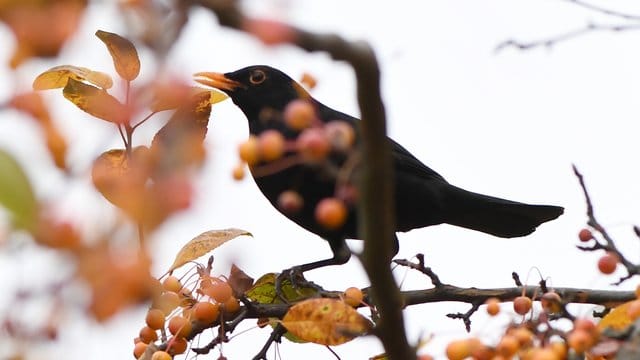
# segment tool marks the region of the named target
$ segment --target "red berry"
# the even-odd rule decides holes
[[[588,229],[585,228],[580,230],[578,236],[580,241],[582,242],[586,242],[592,239],[593,239],[593,235],[591,231]]]
[[[299,135],[296,142],[297,149],[306,161],[315,162],[320,161],[325,159],[331,150],[331,145],[324,132],[321,128],[308,128]]]
[[[531,299],[525,296],[520,296],[516,298],[513,300],[514,311],[520,315],[524,315],[528,313],[531,309],[532,305],[532,303]]]
[[[318,203],[315,210],[315,218],[318,223],[328,229],[336,229],[343,225],[346,220],[348,213],[346,205],[340,200],[336,198],[325,198]]]
[[[285,108],[283,115],[286,125],[292,129],[297,131],[301,131],[312,125],[316,118],[314,106],[308,101],[299,99],[289,102]]]
[[[189,335],[191,331],[192,326],[190,321],[185,318],[181,316],[173,316],[169,321],[168,328],[170,333],[174,335],[179,338],[180,337],[185,337]]]
[[[278,208],[287,214],[293,214],[298,212],[303,207],[304,201],[302,197],[298,192],[292,190],[288,190],[283,192],[279,195],[277,202]]]
[[[608,252],[600,258],[598,262],[598,267],[600,271],[604,274],[612,274],[616,269],[619,260],[616,254]]]

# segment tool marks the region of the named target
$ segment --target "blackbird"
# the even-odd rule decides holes
[[[428,167],[392,139],[388,139],[391,145],[393,167],[395,179],[395,230],[399,232],[444,223],[478,231],[504,238],[520,237],[532,233],[540,224],[555,219],[563,213],[563,207],[544,205],[532,205],[471,192],[450,184],[440,175]],[[353,127],[357,142],[359,119],[333,109],[312,98],[303,87],[283,72],[268,66],[249,66],[236,71],[223,74],[206,72],[196,74],[196,81],[225,92],[242,111],[248,120],[250,133],[257,136],[269,130],[276,130],[289,140],[295,140],[300,133],[286,124],[282,115],[288,104],[295,100],[305,100],[312,105],[321,125],[337,119]],[[336,195],[336,177],[329,167],[314,163],[296,162],[269,172],[258,174],[257,167],[251,167],[252,174],[260,190],[274,206],[299,225],[327,240],[333,252],[332,258],[301,265],[295,268],[302,272],[329,265],[343,264],[349,260],[351,254],[344,239],[357,239],[357,221],[354,206],[349,209],[346,220],[341,226],[330,228],[319,224],[315,217],[315,210],[319,200]],[[297,212],[284,211],[278,204],[279,195],[288,190],[295,190],[303,199],[303,206]],[[338,169],[345,164],[345,156],[333,153],[326,160],[336,164]]]

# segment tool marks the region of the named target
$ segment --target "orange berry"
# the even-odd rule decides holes
[[[311,162],[318,162],[326,159],[331,150],[331,145],[322,128],[308,128],[299,135],[296,141],[296,146],[299,152],[306,161]]]
[[[259,148],[258,139],[255,135],[251,135],[245,142],[241,143],[238,147],[238,153],[241,160],[245,162],[250,166],[254,165],[258,163],[260,159],[260,153]]]
[[[314,106],[309,101],[300,99],[296,99],[288,103],[284,110],[283,117],[287,126],[296,131],[300,131],[312,125],[316,117]]]
[[[286,214],[292,214],[296,213],[301,210],[301,209],[304,204],[304,200],[301,195],[297,192],[292,190],[288,190],[281,193],[278,198],[277,203],[280,210]]]
[[[466,339],[464,340],[456,340],[449,343],[446,348],[446,355],[449,360],[463,360],[471,355],[471,349],[469,343]]]
[[[158,339],[157,335],[156,330],[153,329],[147,326],[145,326],[140,330],[139,335],[141,342],[148,344],[153,342]]]
[[[362,303],[363,299],[363,292],[358,288],[354,287],[350,287],[345,290],[343,294],[343,298],[344,302],[353,307],[357,307],[358,306]]]
[[[506,358],[510,358],[520,349],[520,344],[518,340],[515,336],[506,334],[508,335],[503,336],[497,345],[496,350],[498,354],[503,356]]]
[[[209,324],[216,320],[219,314],[219,305],[209,302],[199,302],[194,305],[193,309],[193,313],[194,319],[202,322],[206,324]]]
[[[533,342],[534,334],[528,329],[524,327],[519,327],[512,329],[508,334],[514,337],[518,340],[520,347],[527,347],[531,346]]]
[[[234,180],[239,181],[244,179],[245,175],[245,168],[244,163],[239,163],[233,168],[232,175]]]
[[[346,220],[348,213],[347,207],[342,201],[336,198],[325,198],[318,203],[315,210],[315,218],[318,223],[328,229],[336,229],[343,225]]]
[[[177,337],[185,337],[189,335],[191,331],[192,326],[190,321],[185,318],[181,316],[173,316],[169,321],[168,326],[169,332]]]
[[[640,300],[640,285],[638,285],[635,290],[635,294],[636,298],[639,298]]]
[[[573,331],[568,335],[567,340],[568,346],[576,352],[576,353],[581,354],[587,350],[592,347],[595,342],[595,340],[586,330],[578,329]]]
[[[151,358],[151,360],[171,360],[172,358],[170,354],[164,351],[158,351],[154,352]]]
[[[564,342],[559,341],[555,341],[553,342],[552,342],[548,345],[551,350],[557,355],[557,359],[562,360],[560,359],[565,359],[567,355],[567,344]]]
[[[134,358],[137,359],[141,357],[144,353],[147,348],[148,344],[141,342],[137,342],[134,347],[133,354]]]
[[[579,318],[574,320],[573,327],[574,325],[574,330],[583,330],[585,331],[593,337],[596,338],[599,336],[599,331],[596,325],[592,320],[583,318]]]
[[[160,309],[167,317],[176,307],[178,307],[180,303],[180,299],[178,294],[174,292],[163,292],[158,299],[156,308]]]
[[[617,255],[611,252],[608,252],[600,258],[598,262],[598,267],[600,271],[604,274],[612,274],[616,269],[619,260]]]
[[[317,81],[314,76],[306,72],[304,74],[303,72],[301,79],[300,78],[300,83],[304,85],[309,89],[313,89],[317,84]]]
[[[165,290],[167,291],[171,291],[177,293],[179,293],[182,288],[182,285],[180,281],[177,277],[173,276],[167,276],[162,283]]]
[[[559,356],[553,349],[545,347],[546,348],[535,348],[531,349],[531,350],[527,357],[525,357],[526,359],[535,360],[562,360]]]
[[[532,306],[532,302],[531,299],[525,296],[519,296],[514,299],[513,304],[514,310],[517,314],[521,315],[525,315],[526,314],[530,311]]]
[[[272,161],[278,159],[283,156],[285,148],[285,140],[282,134],[275,130],[266,130],[259,136],[258,141],[258,145],[259,153],[265,161]]]
[[[351,125],[344,121],[339,120],[335,120],[327,123],[324,127],[325,134],[328,139],[330,143],[332,148],[338,151],[346,152],[351,149],[354,143],[355,139],[355,131]]]
[[[487,306],[486,310],[488,314],[492,316],[496,316],[500,311],[500,300],[497,298],[490,298],[485,301],[485,303]]]
[[[169,339],[167,343],[167,351],[172,355],[177,355],[186,352],[188,345],[188,344],[187,340],[181,337],[176,337],[174,336]]]
[[[223,306],[224,312],[227,314],[232,314],[236,312],[240,309],[240,302],[234,297],[229,297],[229,299],[222,304]]]
[[[159,309],[150,309],[147,313],[146,318],[145,320],[148,327],[155,330],[158,330],[164,327],[165,319],[165,314]]]
[[[202,290],[204,293],[219,303],[223,303],[233,295],[232,289],[228,283],[222,280],[218,280],[211,285]]]
[[[581,229],[578,234],[579,240],[582,242],[586,242],[592,239],[593,239],[593,235],[591,231],[589,229],[583,228],[585,229]]]

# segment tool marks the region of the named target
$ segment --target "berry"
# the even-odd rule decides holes
[[[140,330],[139,335],[141,342],[148,344],[153,342],[158,339],[158,338],[157,334],[155,330],[147,326],[145,326]]]
[[[530,311],[532,306],[532,302],[531,299],[525,296],[520,296],[515,298],[513,302],[514,310],[517,314],[521,315],[525,315],[526,314]]]
[[[519,350],[520,344],[519,340],[515,336],[511,335],[504,335],[497,345],[496,348],[497,353],[509,359]]]
[[[551,291],[542,295],[540,302],[542,307],[546,312],[551,313],[559,313],[561,310],[562,298],[555,292]]]
[[[229,299],[233,294],[232,288],[230,286],[227,282],[219,280],[215,282],[210,286],[206,287],[203,291],[204,293],[219,303],[223,303]]]
[[[449,360],[462,360],[467,358],[473,355],[481,350],[486,347],[476,338],[470,338],[468,339],[460,340],[456,340],[449,343],[446,348],[446,355]]]
[[[328,229],[336,229],[343,225],[346,220],[348,212],[345,203],[336,198],[325,198],[318,203],[315,210],[315,218],[318,223]]]
[[[578,329],[573,331],[568,335],[567,339],[567,343],[569,347],[579,354],[583,353],[587,350],[594,344],[594,340],[592,336],[585,330]]]
[[[232,175],[234,180],[238,181],[243,180],[245,176],[245,172],[244,163],[239,163],[233,168]]]
[[[202,322],[206,324],[209,324],[216,320],[219,314],[219,305],[209,302],[199,302],[194,305],[193,309],[193,313],[194,319]]]
[[[331,150],[331,145],[322,128],[308,128],[299,135],[296,141],[296,147],[305,160],[309,162],[317,162],[325,159]]]
[[[234,297],[229,297],[229,299],[222,304],[223,306],[224,312],[227,314],[232,314],[236,312],[240,309],[240,304],[238,300]]]
[[[188,343],[185,338],[172,337],[168,340],[167,345],[168,345],[167,350],[171,355],[175,355],[184,353],[187,349],[188,345]]]
[[[304,200],[298,192],[292,190],[288,190],[281,193],[278,198],[277,202],[278,208],[286,214],[294,214],[301,210],[304,203]]]
[[[173,316],[169,321],[168,328],[170,333],[178,338],[187,336],[190,334],[192,326],[190,321],[185,318],[181,316]]]
[[[254,135],[251,135],[245,142],[241,143],[238,147],[238,151],[240,159],[245,162],[250,166],[254,165],[258,163],[260,159],[260,154],[258,142],[258,138]]]
[[[308,101],[299,99],[289,102],[285,108],[283,115],[286,125],[292,129],[297,131],[301,131],[312,125],[316,118],[314,106]]]
[[[300,83],[304,85],[309,89],[313,89],[317,84],[317,81],[314,76],[310,74],[305,72],[304,74],[303,72],[301,79],[300,78]]]
[[[137,342],[134,347],[133,354],[135,359],[137,359],[141,357],[147,348],[148,344],[141,342]]]
[[[260,135],[258,139],[258,145],[259,153],[265,161],[272,161],[278,159],[283,156],[285,148],[285,140],[282,134],[275,130],[267,130]]]
[[[616,254],[608,252],[600,258],[598,262],[598,269],[604,274],[612,274],[616,269],[619,260]]]
[[[161,310],[157,309],[150,309],[147,313],[146,318],[145,320],[148,327],[155,330],[158,330],[164,327],[165,319],[165,315]]]
[[[169,276],[162,282],[163,286],[166,291],[171,291],[177,293],[179,293],[182,288],[182,285],[180,281],[177,277],[173,276]]]
[[[581,229],[578,234],[579,240],[582,242],[586,242],[592,239],[593,239],[593,235],[591,231],[589,229],[583,228],[585,229]]]
[[[520,346],[523,347],[528,347],[532,345],[533,341],[533,333],[528,329],[524,327],[518,327],[514,329],[512,329],[509,333],[509,334],[517,339]]]
[[[178,294],[174,292],[163,292],[160,296],[156,307],[160,310],[167,316],[177,307],[178,307],[180,303],[180,299]]]
[[[338,120],[334,120],[327,123],[324,128],[327,139],[328,138],[332,148],[338,151],[346,152],[352,148],[355,138],[355,134],[354,130],[347,122]]]
[[[574,320],[573,327],[574,325],[574,330],[583,330],[595,337],[599,336],[598,335],[598,330],[596,324],[591,320],[583,318],[579,318],[579,319]]]
[[[172,358],[170,354],[164,351],[158,351],[154,352],[151,358],[151,360],[171,360]]]
[[[500,311],[500,300],[496,298],[490,298],[485,301],[485,303],[487,306],[486,310],[488,314],[492,316],[496,316]]]
[[[349,287],[344,291],[343,296],[344,302],[353,307],[357,307],[358,306],[362,303],[363,299],[363,295],[362,291],[358,288],[354,287]]]

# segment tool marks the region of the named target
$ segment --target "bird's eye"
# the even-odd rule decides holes
[[[266,74],[261,70],[256,70],[252,72],[249,79],[252,84],[256,85],[262,83],[266,78]]]

